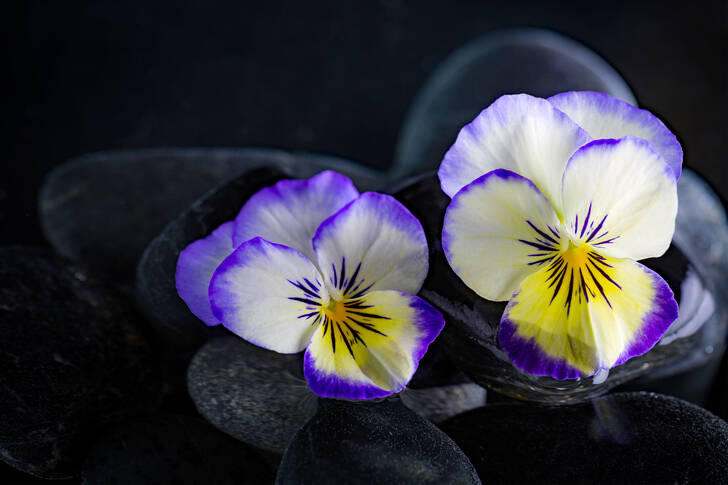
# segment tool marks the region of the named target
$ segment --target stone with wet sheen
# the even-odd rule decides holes
[[[470,462],[450,438],[427,421],[406,408],[397,400],[386,400],[379,402],[365,401],[355,402],[326,399],[321,401],[316,415],[298,432],[281,461],[276,481],[278,485],[297,484],[370,484],[374,483],[419,484],[480,484],[479,479]]]
[[[64,479],[77,475],[89,447],[102,427],[137,414],[154,410],[159,403],[160,377],[152,347],[144,331],[145,325],[130,303],[114,291],[90,279],[78,269],[44,249],[20,247],[2,247],[0,251],[0,357],[0,459],[24,472],[47,479]]]
[[[672,397],[648,393],[616,393],[596,399],[592,402],[570,406],[545,407],[531,404],[503,403],[489,405],[452,418],[439,425],[461,448],[470,459],[484,483],[609,483],[632,484],[655,483],[726,483],[728,479],[728,423],[701,408]]]

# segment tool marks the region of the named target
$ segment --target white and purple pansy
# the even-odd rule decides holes
[[[323,397],[362,399],[383,397],[401,391],[412,377],[422,356],[443,328],[444,320],[438,311],[416,296],[428,272],[428,247],[421,224],[406,208],[390,196],[376,193],[359,194],[349,179],[335,172],[325,171],[307,180],[283,180],[258,192],[248,200],[235,219],[222,225],[205,238],[194,242],[182,251],[178,261],[176,276],[178,293],[193,313],[208,325],[222,324],[231,331],[254,344],[281,353],[296,353],[304,350],[304,375],[312,391]]]
[[[445,216],[442,238],[444,252],[454,272],[482,298],[509,302],[500,321],[498,341],[515,365],[531,374],[562,379],[585,377],[620,364],[651,349],[677,317],[677,305],[672,292],[662,277],[635,261],[664,254],[673,236],[677,207],[676,183],[682,166],[682,150],[674,135],[654,115],[604,94],[588,92],[566,92],[546,100],[526,95],[503,95],[463,129],[444,158],[438,173],[443,191],[452,198]]]

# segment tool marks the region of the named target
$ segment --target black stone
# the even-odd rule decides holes
[[[298,177],[307,177],[326,168],[331,168],[353,177],[363,189],[371,188],[376,180],[376,172],[334,157],[303,153],[293,153],[269,149],[143,149],[100,152],[76,158],[60,166],[47,175],[39,197],[39,212],[43,231],[55,249],[92,272],[130,280],[144,249],[168,222],[210,189],[250,169],[263,166],[275,167]]]
[[[260,448],[282,454],[296,433],[316,412],[318,399],[309,389],[302,374],[302,354],[281,354],[251,345],[238,336],[210,340],[196,353],[189,366],[187,377],[188,390],[199,412],[216,427],[236,438]]]
[[[276,482],[281,485],[292,484],[409,484],[475,484],[481,483],[471,464],[450,438],[427,421],[407,409],[397,399],[378,402],[353,402],[321,399],[318,412],[295,437],[281,461]]]
[[[550,31],[534,29],[511,29],[496,32],[470,42],[453,53],[439,66],[419,92],[406,118],[397,142],[395,158],[395,169],[399,175],[418,173],[437,168],[448,148],[453,144],[460,129],[502,94],[525,93],[545,98],[569,90],[588,90],[608,93],[634,104],[634,96],[620,75],[595,53],[579,43]]]
[[[102,426],[154,408],[158,405],[160,380],[156,362],[139,316],[128,301],[110,289],[88,278],[81,272],[43,249],[5,247],[0,249],[0,387],[0,459],[21,470],[39,477],[53,479],[69,478],[80,473],[83,458],[98,429]]]
[[[225,484],[260,484],[273,483],[274,471],[266,462],[265,458],[253,448],[233,439],[201,420],[182,416],[160,415],[125,423],[110,430],[97,442],[87,458],[83,471],[83,482],[87,484],[132,484],[155,483]]]
[[[666,483],[728,483],[728,423],[701,408],[675,398],[647,393],[618,393],[596,399],[591,403],[558,407],[545,407],[521,404],[498,404],[486,406],[455,417],[441,424],[441,428],[457,443],[471,460],[483,481],[487,483],[617,483],[621,484]]]
[[[138,304],[168,348],[184,353],[194,350],[210,336],[225,335],[226,330],[218,326],[208,327],[192,313],[178,295],[175,284],[175,270],[180,251],[192,242],[207,235],[221,224],[234,218],[247,199],[262,188],[271,185],[285,177],[284,173],[272,168],[260,168],[248,172],[209,192],[167,225],[164,229],[147,247],[138,266],[135,290]]]
[[[557,382],[549,378],[538,378],[522,372],[515,368],[497,342],[497,330],[506,302],[494,302],[482,298],[464,284],[451,269],[442,251],[441,236],[444,214],[451,199],[441,191],[437,174],[427,174],[404,182],[394,189],[394,197],[404,204],[422,223],[427,237],[430,250],[430,270],[419,295],[442,311],[447,322],[440,338],[451,360],[477,383],[499,392],[504,392],[514,397],[535,399],[547,401],[560,399],[565,393],[561,390],[551,391],[541,385],[572,389],[571,400],[585,399],[591,390],[588,383],[576,380]],[[663,257],[646,260],[646,264],[665,278],[679,301],[682,282],[688,272],[688,260],[677,246],[671,246]],[[637,384],[632,390],[660,390],[698,399],[706,393],[689,389],[693,375],[684,374],[674,382],[645,379]],[[622,381],[611,381],[610,385],[616,385]],[[663,347],[654,351],[665,352]],[[631,361],[627,365],[636,365]]]

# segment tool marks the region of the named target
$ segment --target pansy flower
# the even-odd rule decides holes
[[[205,238],[194,242],[180,253],[176,275],[178,293],[193,313],[208,325],[222,324],[231,331],[254,344],[281,353],[296,353],[304,350],[304,375],[312,391],[323,397],[366,399],[382,397],[401,391],[413,375],[421,358],[445,325],[441,314],[416,295],[428,271],[428,247],[421,224],[406,208],[390,196],[376,193],[359,194],[349,179],[335,172],[325,171],[307,180],[283,180],[254,194],[242,208],[235,220],[222,225]]]
[[[499,344],[518,367],[534,375],[565,379],[588,376],[617,365],[652,348],[677,316],[677,306],[670,288],[659,275],[635,261],[664,254],[672,238],[677,208],[676,181],[681,170],[682,151],[675,137],[656,117],[605,94],[569,91],[547,100],[525,95],[502,96],[463,129],[444,158],[438,173],[443,191],[453,198],[445,214],[442,241],[444,252],[455,273],[482,298],[508,302],[499,324]]]

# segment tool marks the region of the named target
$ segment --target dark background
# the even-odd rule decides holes
[[[440,61],[461,44],[497,28],[516,26],[548,27],[572,37],[595,49],[625,77],[642,105],[662,116],[683,142],[687,164],[701,173],[728,198],[728,119],[724,113],[728,107],[728,2],[613,3],[600,8],[579,3],[515,2],[405,2],[391,0],[354,3],[264,2],[174,2],[23,1],[2,3],[0,14],[7,25],[3,30],[5,99],[2,131],[5,157],[0,178],[0,242],[42,244],[34,203],[43,176],[53,167],[73,156],[102,149],[167,146],[265,146],[302,149],[335,154],[384,169],[390,164],[398,131],[414,96]]]

